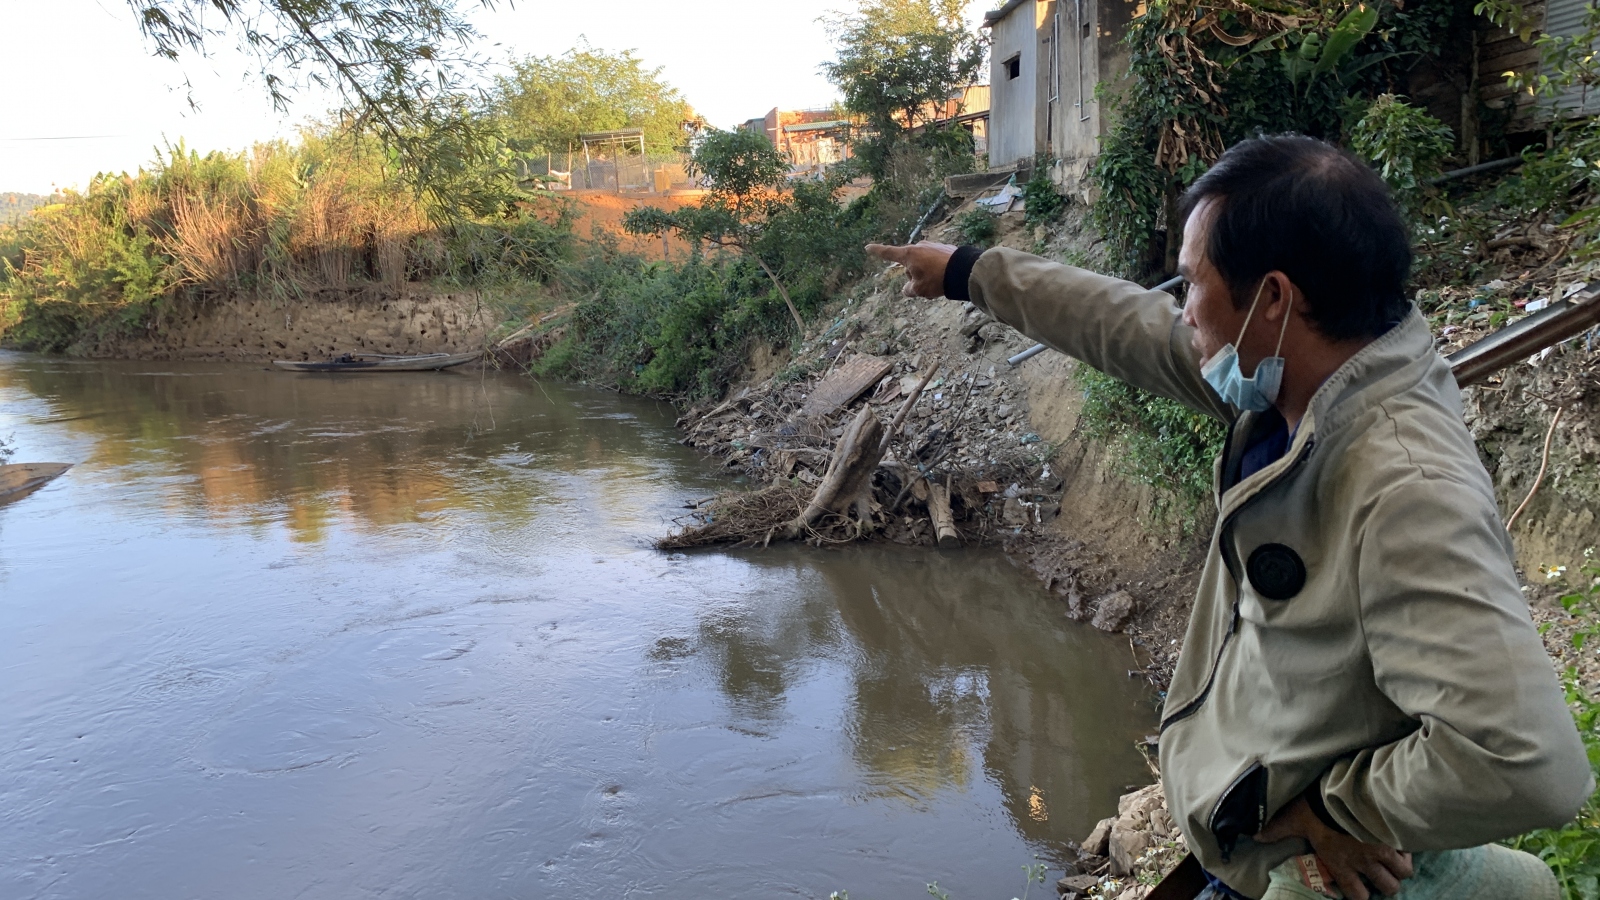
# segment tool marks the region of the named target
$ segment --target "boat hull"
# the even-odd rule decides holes
[[[410,357],[388,356],[367,356],[351,355],[341,359],[314,361],[274,360],[274,365],[289,371],[355,373],[433,371],[461,365],[477,359],[482,355],[480,350],[467,353],[451,354],[434,354]]]

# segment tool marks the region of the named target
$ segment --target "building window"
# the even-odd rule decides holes
[[[1020,64],[1020,53],[1018,53],[1003,62],[1004,69],[1008,80],[1019,78],[1021,73]]]

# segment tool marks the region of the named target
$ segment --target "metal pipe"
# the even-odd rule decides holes
[[[1575,336],[1600,323],[1600,286],[1580,290],[1573,297],[1559,301],[1450,355],[1446,359],[1459,386],[1464,387],[1483,381],[1496,372],[1562,341]]]
[[[1007,359],[1008,365],[1014,367],[1047,349],[1046,345],[1041,343],[1033,346]],[[1176,276],[1150,289],[1156,291],[1164,291],[1177,286],[1184,281],[1183,276]]]
[[[1523,162],[1522,156],[1516,156],[1474,165],[1444,173],[1429,180],[1429,185],[1439,185],[1455,179],[1514,166]]]
[[[915,244],[921,231],[935,211],[942,203],[946,196],[946,192],[942,187],[940,192],[933,203],[923,215],[908,237],[907,244]]]

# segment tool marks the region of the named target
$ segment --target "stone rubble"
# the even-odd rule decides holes
[[[1060,900],[1143,900],[1153,888],[1187,854],[1187,848],[1167,809],[1161,785],[1157,783],[1123,795],[1119,802],[1117,815],[1100,821],[1080,845],[1078,858],[1066,875],[1056,885]]]

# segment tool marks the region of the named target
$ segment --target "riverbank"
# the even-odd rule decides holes
[[[1165,688],[1181,647],[1210,521],[1208,510],[1184,520],[1151,485],[1130,476],[1116,441],[1093,441],[1085,425],[1085,387],[1075,362],[1051,351],[1011,368],[1005,360],[1032,342],[965,303],[906,299],[903,278],[893,270],[877,274],[834,308],[793,350],[759,347],[750,355],[745,376],[721,402],[691,409],[681,421],[688,442],[759,484],[816,483],[827,469],[829,448],[855,413],[851,402],[836,403],[822,415],[803,415],[815,395],[828,393],[848,369],[882,370],[882,377],[862,387],[857,405],[876,406],[878,418],[888,422],[922,373],[932,367],[934,380],[916,401],[885,467],[932,476],[950,487],[952,517],[963,544],[999,544],[1059,600],[1061,615],[1127,634],[1140,666],[1126,673]],[[1600,663],[1573,648],[1572,635],[1583,623],[1557,601],[1580,578],[1589,549],[1600,543],[1600,436],[1594,404],[1600,358],[1593,331],[1530,358],[1463,392],[1465,414],[1511,528],[1526,597],[1558,670],[1574,669],[1577,685],[1600,693]],[[1434,325],[1440,352],[1449,354],[1542,305],[1600,279],[1596,267],[1529,241],[1526,254],[1498,254],[1499,277],[1471,285],[1419,289],[1416,301]],[[1157,785],[1124,795],[1117,815],[1102,822],[1082,842],[1081,858],[1057,885],[1061,897],[1141,900],[1186,851]],[[1002,217],[999,243],[1071,261],[1093,262],[1074,221],[1052,236],[1024,230],[1018,214]],[[879,538],[916,545],[939,542],[933,508],[912,495],[890,513]],[[934,240],[962,241],[948,225],[933,232]],[[1544,234],[1540,222],[1519,225],[1527,234]],[[810,436],[809,453],[795,441]]]
[[[287,300],[246,293],[200,299],[181,305],[175,312],[153,315],[142,328],[97,334],[88,331],[66,352],[86,358],[263,362],[275,359],[320,359],[350,352],[398,354],[455,353],[481,349],[501,318],[476,291],[438,292],[418,284],[394,289],[372,287],[315,290],[306,296]]]
[[[1049,351],[1012,368],[1005,360],[1032,342],[968,304],[905,298],[898,269],[872,275],[830,310],[794,348],[755,347],[738,382],[722,400],[690,408],[681,421],[687,441],[758,484],[815,485],[827,468],[828,452],[860,406],[871,406],[888,423],[930,365],[935,375],[910,411],[884,466],[897,474],[919,472],[949,486],[953,522],[963,544],[1000,544],[1061,600],[1063,615],[1129,634],[1141,651],[1142,673],[1163,688],[1179,649],[1211,515],[1207,504],[1185,519],[1154,486],[1131,476],[1118,441],[1096,441],[1086,434],[1085,389],[1077,362]],[[1597,357],[1593,332],[1519,364],[1463,393],[1467,416],[1507,517],[1533,493],[1512,532],[1536,619],[1562,619],[1543,572],[1579,569],[1587,549],[1600,543],[1600,438],[1592,408]],[[1497,259],[1508,275],[1474,286],[1419,289],[1417,301],[1435,324],[1441,352],[1450,352],[1515,319],[1531,303],[1572,292],[1597,277],[1595,263],[1579,263],[1560,254]],[[1072,216],[1053,232],[1024,229],[1020,213],[999,217],[999,244],[1091,265],[1095,246]],[[904,491],[877,538],[912,544],[938,543],[926,500]],[[836,392],[843,374],[858,368],[882,376],[849,386],[851,397],[828,396],[822,410],[814,396]],[[935,240],[961,241],[949,219],[929,234]],[[1558,407],[1564,415],[1552,433],[1549,420]]]

